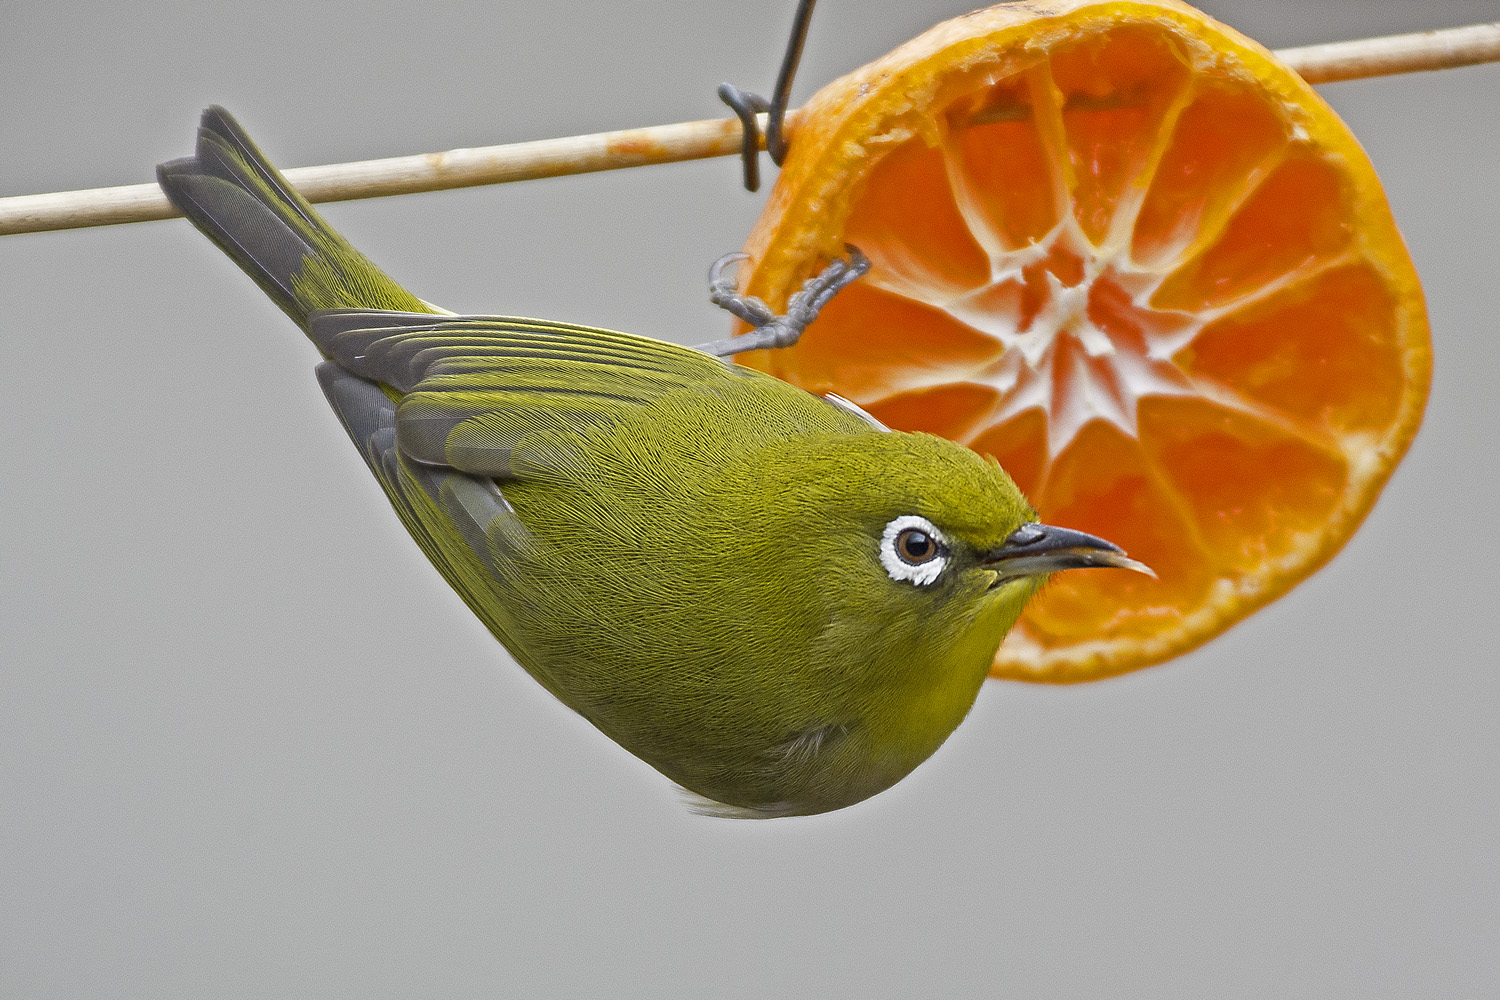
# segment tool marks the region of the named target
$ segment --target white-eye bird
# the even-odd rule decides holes
[[[867,266],[855,251],[812,281],[785,318],[735,294],[716,268],[714,298],[762,328],[700,350],[617,332],[523,318],[443,314],[393,282],[338,235],[284,179],[225,111],[204,112],[194,156],[160,165],[158,179],[171,200],[300,324],[326,359],[316,370],[324,392],[406,527],[443,576],[532,676],[601,731],[724,814],[759,817],[817,813],[855,803],[892,785],[933,753],[970,710],[1001,640],[1048,573],[1086,565],[1144,569],[1107,540],[1035,523],[1035,513],[996,461],[933,435],[889,431],[850,403],[816,396],[713,355],[792,341],[824,301]]]

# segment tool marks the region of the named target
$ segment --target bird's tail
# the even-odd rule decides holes
[[[351,246],[271,164],[229,113],[216,105],[203,112],[194,155],[160,164],[156,172],[161,188],[186,217],[250,275],[271,298],[305,330],[310,311],[331,308],[369,308],[431,313],[436,310],[404,289]]]

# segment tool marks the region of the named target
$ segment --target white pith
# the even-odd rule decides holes
[[[1038,113],[1058,116],[1052,127],[1037,130],[1048,150],[1058,222],[1041,238],[1025,247],[1008,247],[982,205],[968,191],[954,135],[941,136],[954,201],[972,236],[989,258],[989,281],[980,287],[961,287],[895,238],[859,243],[875,265],[864,280],[875,287],[942,312],[1005,349],[992,360],[980,363],[937,360],[895,371],[879,390],[862,393],[857,401],[868,408],[909,392],[961,383],[991,387],[999,400],[958,439],[970,443],[984,432],[1030,409],[1040,410],[1046,420],[1049,458],[1057,458],[1089,423],[1102,420],[1129,438],[1138,438],[1138,405],[1145,397],[1197,397],[1277,427],[1320,448],[1353,461],[1352,440],[1340,440],[1312,423],[1288,416],[1203,373],[1186,371],[1173,360],[1208,325],[1358,258],[1353,247],[1338,256],[1311,260],[1219,307],[1187,312],[1152,307],[1151,298],[1174,271],[1215,242],[1243,205],[1286,158],[1309,140],[1301,126],[1289,126],[1285,145],[1244,176],[1232,199],[1210,218],[1201,218],[1147,260],[1136,260],[1131,250],[1135,227],[1157,168],[1170,145],[1178,117],[1197,93],[1190,82],[1159,121],[1153,147],[1115,205],[1108,230],[1096,244],[1077,223],[1071,190],[1061,166],[1068,154],[1048,134],[1061,134],[1060,108],[1039,106]],[[1141,347],[1112,336],[1089,317],[1090,296],[1102,279],[1125,293],[1143,339]],[[1082,279],[1070,286],[1049,269],[1043,273],[1047,293],[1040,311],[1028,323],[1022,311],[1023,270],[1049,260],[1059,250],[1081,262]],[[1032,93],[1056,94],[1050,86],[1038,86]]]

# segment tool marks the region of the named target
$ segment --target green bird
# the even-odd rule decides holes
[[[792,342],[825,301],[869,266],[856,250],[807,284],[784,317],[735,292],[721,260],[712,273],[712,297],[758,328],[699,350],[623,333],[540,320],[445,313],[403,289],[351,246],[294,190],[226,111],[212,107],[202,117],[194,156],[160,165],[159,182],[174,204],[303,328],[326,360],[315,369],[326,396],[409,532],[448,582],[534,679],[612,739],[697,796],[706,811],[749,818],[813,814],[853,804],[892,786],[935,751],[969,712],[1002,638],[1050,572],[1092,565],[1149,571],[1102,538],[1042,524],[998,462],[934,435],[890,431],[850,402],[815,395],[717,356]]]

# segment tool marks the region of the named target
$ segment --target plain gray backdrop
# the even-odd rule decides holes
[[[748,824],[693,816],[667,782],[555,702],[510,660],[410,542],[319,394],[311,345],[227,259],[182,221],[0,239],[0,996],[23,998],[158,996],[1480,997],[1500,995],[1500,481],[1496,270],[1500,263],[1500,68],[1484,67],[1323,87],[1379,168],[1429,294],[1437,372],[1425,427],[1369,520],[1337,560],[1288,596],[1190,656],[1118,680],[1066,689],[989,683],[967,723],[931,761],[890,792],[832,816]],[[189,153],[200,108],[222,102],[284,167],[721,116],[716,83],[770,89],[793,2],[300,2],[96,4],[0,0],[0,195],[144,182],[157,161]],[[370,256],[423,297],[457,310],[533,314],[692,342],[723,335],[726,320],[705,300],[706,265],[741,243],[763,200],[739,190],[735,161],[720,160],[333,206],[326,213]],[[1208,11],[1274,47],[1497,19],[1500,4],[1475,0],[1211,0]],[[796,98],[968,6],[966,1],[823,0],[813,25]]]

